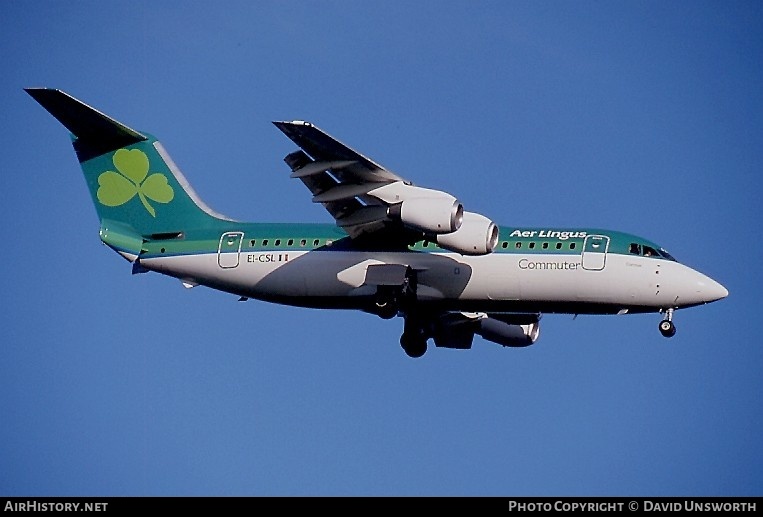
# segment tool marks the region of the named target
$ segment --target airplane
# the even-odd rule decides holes
[[[202,285],[248,299],[309,308],[358,310],[387,319],[403,317],[402,348],[412,359],[425,355],[430,338],[438,348],[471,349],[475,335],[505,347],[526,347],[537,342],[542,314],[594,315],[660,313],[659,331],[667,338],[675,334],[674,311],[724,299],[729,293],[720,283],[681,263],[658,244],[629,233],[592,228],[500,227],[487,216],[469,211],[450,193],[418,186],[338,141],[312,123],[298,120],[273,122],[299,149],[284,157],[292,178],[300,180],[334,219],[336,224],[296,224],[235,221],[212,210],[199,197],[159,141],[149,133],[136,131],[60,90],[49,88],[24,88],[29,95],[68,129],[99,219],[101,241],[132,264],[132,273],[155,272],[179,279],[186,288]]]

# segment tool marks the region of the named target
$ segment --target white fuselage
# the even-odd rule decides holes
[[[709,302],[727,296],[725,288],[705,275],[677,262],[646,257],[609,253],[602,260],[586,263],[583,255],[496,253],[484,256],[464,256],[454,253],[336,251],[323,249],[310,251],[277,251],[245,252],[226,256],[213,253],[142,259],[141,264],[148,269],[179,278],[189,283],[205,285],[241,296],[307,307],[362,308],[363,300],[375,294],[377,286],[365,283],[368,265],[389,264],[405,264],[417,273],[417,299],[424,304],[438,304],[453,310],[535,311],[577,313],[655,312],[662,309],[687,307]]]

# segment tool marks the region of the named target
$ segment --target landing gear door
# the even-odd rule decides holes
[[[221,235],[218,250],[218,263],[221,268],[234,268],[238,266],[240,250],[242,245],[243,237],[243,232],[226,232]]]
[[[606,261],[606,255],[609,244],[609,237],[600,235],[588,235],[584,242],[584,248],[582,256],[582,268],[589,270],[600,270],[604,269]]]

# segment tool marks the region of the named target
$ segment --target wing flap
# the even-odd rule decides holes
[[[382,221],[386,218],[387,208],[383,206],[376,206],[372,207],[365,207],[358,209],[347,215],[336,219],[337,225],[346,229],[351,227],[368,225],[377,222]]]
[[[342,167],[333,169],[340,181],[358,183],[362,181],[384,182],[399,181],[403,179],[368,158],[360,154],[310,123],[302,121],[282,122],[272,122],[277,127],[316,162],[355,162]]]
[[[294,171],[290,176],[292,178],[301,178],[325,172],[329,170],[340,170],[358,162],[346,160],[344,161],[318,161],[312,162]]]
[[[354,198],[365,194],[379,187],[386,185],[386,183],[363,183],[365,184],[340,185],[333,187],[313,197],[311,201],[318,203],[325,203]]]

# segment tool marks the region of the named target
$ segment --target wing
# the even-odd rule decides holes
[[[321,203],[334,218],[339,226],[344,228],[354,238],[363,234],[389,230],[391,225],[387,215],[388,204],[370,193],[373,189],[404,181],[399,176],[346,146],[308,122],[294,121],[292,122],[273,122],[280,130],[302,149],[287,156],[285,160],[292,170],[291,177],[300,179],[313,195],[313,202]]]
[[[337,222],[353,239],[366,238],[366,242],[384,245],[394,243],[406,245],[425,239],[435,242],[444,248],[466,254],[482,254],[491,252],[498,240],[498,227],[484,216],[464,211],[462,206],[454,196],[445,192],[418,187],[340,142],[309,122],[292,121],[273,123],[302,150],[287,155],[284,160],[292,170],[291,177],[300,179],[312,193],[312,201],[323,205]]]

